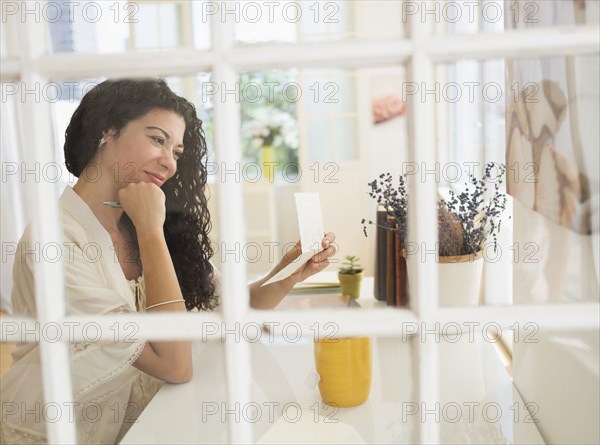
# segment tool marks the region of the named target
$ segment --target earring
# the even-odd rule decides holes
[[[100,147],[106,143],[107,142],[105,138],[103,137],[99,140],[99,144],[98,147]]]

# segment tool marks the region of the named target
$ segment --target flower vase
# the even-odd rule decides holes
[[[275,164],[275,154],[274,147],[270,145],[266,145],[261,148],[261,158],[263,178],[271,182],[273,181]]]
[[[482,250],[474,254],[469,254],[457,256],[440,256],[437,265],[439,296],[439,302],[440,306],[474,306],[479,304],[480,300],[484,260]],[[416,276],[416,262],[420,260],[420,254],[407,255],[407,267],[409,280]]]
[[[358,338],[326,338],[315,341],[314,348],[315,366],[320,378],[318,386],[323,402],[336,407],[348,407],[360,405],[368,399],[371,385],[372,364],[371,349],[371,340],[368,336]]]
[[[440,288],[439,286],[440,306],[473,306],[479,304],[481,289],[484,259],[481,250],[475,254],[470,254],[458,256],[445,256],[439,257],[438,273]]]

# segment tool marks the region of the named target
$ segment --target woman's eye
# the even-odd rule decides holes
[[[183,155],[183,152],[179,151],[174,151],[173,154],[175,160],[179,160]]]
[[[164,143],[164,139],[160,137],[154,136],[152,138],[153,140],[161,145],[165,144]]]

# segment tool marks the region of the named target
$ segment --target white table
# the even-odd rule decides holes
[[[415,338],[403,342],[400,338],[373,338],[373,377],[369,400],[359,407],[334,409],[322,403],[317,386],[318,376],[315,371],[312,340],[303,339],[294,344],[263,336],[260,341],[251,345],[253,386],[251,405],[244,407],[226,406],[224,346],[221,342],[194,343],[194,377],[190,383],[179,385],[165,384],[123,439],[122,444],[215,443],[228,443],[228,422],[236,421],[236,415],[253,421],[255,442],[263,444],[272,443],[414,443],[424,408],[429,412],[425,418],[429,420],[439,417],[442,442],[450,443],[543,443],[534,423],[529,423],[524,403],[515,389],[492,344],[483,341],[451,343],[440,342],[441,401],[433,406],[421,406],[416,399]],[[312,298],[318,306],[319,295],[309,296],[291,296],[304,304]],[[377,306],[383,304],[363,297],[361,304]]]

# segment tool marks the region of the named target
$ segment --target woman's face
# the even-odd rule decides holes
[[[153,109],[140,118],[130,122],[123,128],[117,137],[113,130],[104,137],[107,141],[100,154],[114,181],[121,186],[125,186],[131,182],[151,182],[160,187],[169,179],[175,175],[177,168],[177,159],[184,153],[183,140],[185,129],[185,122],[183,118],[174,112],[162,109]]]

